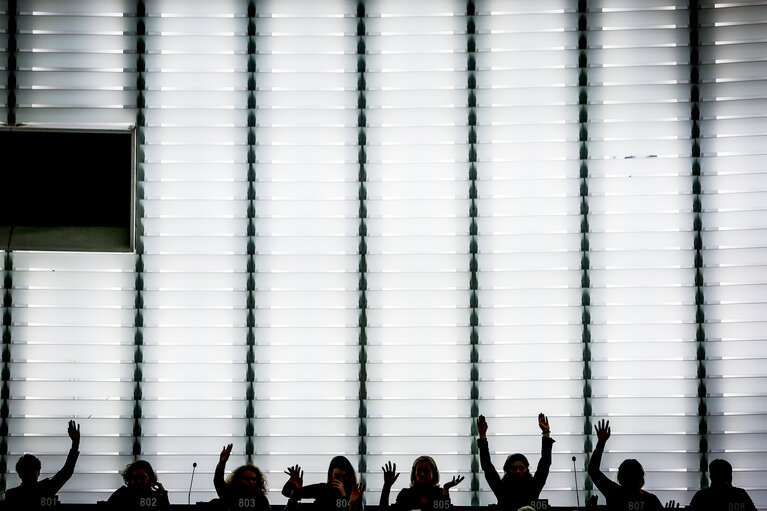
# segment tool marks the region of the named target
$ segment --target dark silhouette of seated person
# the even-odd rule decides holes
[[[168,493],[158,480],[157,476],[150,463],[144,460],[138,460],[128,465],[122,474],[125,485],[117,489],[110,497],[107,502],[109,509],[131,511],[136,510],[145,511],[165,509],[169,507]]]
[[[5,494],[4,508],[21,510],[54,507],[58,502],[56,495],[73,474],[79,454],[80,433],[79,426],[73,421],[69,421],[68,428],[68,434],[72,443],[64,465],[53,477],[40,480],[41,462],[36,456],[29,454],[23,455],[16,464],[16,470],[21,480],[20,486],[8,490]]]
[[[225,466],[231,454],[233,444],[228,444],[221,452],[219,462],[216,467],[214,475],[214,485],[221,504],[220,508],[229,511],[243,511],[248,510],[269,511],[270,507],[266,493],[266,484],[264,476],[259,468],[251,464],[242,465],[234,470],[226,481],[224,478]]]
[[[555,441],[550,438],[550,429],[547,417],[541,412],[538,417],[538,423],[542,433],[541,454],[534,476],[530,473],[528,460],[522,453],[516,453],[508,456],[503,466],[503,477],[499,476],[491,460],[487,436],[488,425],[484,416],[480,415],[477,421],[477,427],[479,435],[477,442],[480,455],[480,463],[487,482],[498,500],[498,506],[504,511],[515,511],[524,506],[529,506],[531,502],[538,499],[548,477],[552,459],[552,446]]]
[[[642,489],[644,482],[644,471],[642,465],[635,459],[625,459],[618,468],[618,484],[607,478],[600,468],[601,460],[606,443],[610,436],[611,432],[608,421],[601,420],[595,427],[598,440],[597,445],[592,454],[588,467],[588,472],[593,482],[605,497],[608,509],[612,511],[655,511],[664,509],[659,499],[653,494]]]
[[[464,476],[456,476],[442,487],[439,486],[439,471],[435,462],[430,456],[421,456],[414,461],[411,471],[410,482],[410,487],[404,488],[398,493],[394,506],[397,510],[406,511],[418,509],[425,511],[431,511],[451,508],[449,490],[464,480]],[[379,504],[383,508],[389,508],[389,496],[391,488],[399,475],[396,471],[396,466],[388,462],[386,466],[382,467],[384,474],[384,483]]]
[[[336,456],[330,462],[327,475],[327,482],[314,484],[306,486],[303,485],[303,472],[300,466],[289,467],[285,473],[291,476],[282,489],[282,494],[290,499],[288,504],[292,510],[299,501],[306,498],[312,499],[321,510],[336,511],[360,510],[362,506],[362,498],[364,491],[364,486],[357,483],[355,471],[350,461],[345,456]]]
[[[711,484],[709,488],[699,490],[694,496],[689,507],[696,511],[756,511],[755,505],[745,490],[732,486],[732,467],[729,462],[722,459],[716,459],[709,464],[709,473]]]

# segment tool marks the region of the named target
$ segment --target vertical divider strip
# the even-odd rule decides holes
[[[255,187],[256,174],[255,170],[256,118],[256,80],[255,76],[256,68],[256,3],[252,0],[248,3],[247,51],[248,55],[247,64],[248,113],[247,118],[247,142],[248,146],[247,155],[248,166],[247,175],[248,187],[247,198],[248,202],[247,211],[247,293],[247,315],[246,322],[247,328],[246,341],[247,345],[246,396],[246,443],[245,452],[247,459],[247,463],[253,463],[255,428],[255,268],[255,205],[256,194]]]
[[[357,4],[357,69],[358,79],[357,83],[358,103],[358,176],[359,226],[358,230],[359,240],[358,250],[359,260],[358,268],[359,312],[358,324],[359,330],[359,371],[358,375],[359,383],[359,402],[358,413],[359,421],[358,432],[359,440],[358,447],[359,461],[358,468],[361,484],[365,483],[364,475],[367,471],[366,459],[367,451],[367,410],[366,406],[367,394],[366,384],[367,380],[367,353],[366,349],[367,341],[367,295],[367,281],[366,277],[367,267],[366,255],[367,251],[366,237],[367,233],[366,183],[367,179],[366,170],[366,81],[365,77],[366,67],[366,44],[365,5],[363,0]]]
[[[581,285],[582,327],[583,395],[584,435],[584,471],[587,467],[593,447],[591,441],[592,424],[591,419],[592,411],[591,364],[590,298],[589,215],[588,195],[589,197],[588,179],[589,175],[588,160],[588,44],[587,36],[588,26],[587,14],[588,10],[587,0],[578,0],[577,8],[578,12],[578,90],[579,141],[580,145],[579,154],[579,188],[581,221],[580,225]],[[589,498],[593,489],[593,482],[587,475],[583,486],[586,492],[585,499]]]
[[[471,369],[470,373],[471,387],[471,424],[472,432],[471,451],[472,455],[471,470],[471,506],[478,506],[480,485],[478,448],[474,439],[477,435],[476,422],[479,412],[479,386],[479,358],[478,307],[478,243],[477,239],[478,231],[477,219],[478,213],[477,202],[477,131],[476,62],[476,25],[475,21],[476,7],[473,0],[468,0],[466,9],[467,55],[468,131],[469,152],[468,156],[469,168],[469,197],[470,201],[469,214],[470,221],[469,226],[470,240],[469,244],[470,258],[470,342],[471,350],[470,355]]]
[[[16,61],[17,43],[16,37],[17,33],[17,0],[8,0],[8,26],[8,44],[7,53],[8,57],[7,66],[8,71],[7,84],[7,124],[13,127],[16,123],[16,90],[17,86],[16,77],[17,59]]]
[[[3,309],[2,320],[2,386],[0,390],[2,401],[0,408],[0,461],[0,493],[5,492],[7,483],[6,476],[8,469],[7,465],[9,428],[9,415],[11,370],[10,372],[12,334],[11,330],[12,320],[12,293],[13,281],[12,276],[13,266],[12,253],[6,252],[3,258],[3,296],[2,305]]]
[[[702,191],[700,178],[701,174],[700,119],[700,76],[698,0],[689,0],[690,74],[691,136],[693,212],[695,285],[697,359],[699,435],[700,481],[701,488],[709,487],[706,475],[708,468],[708,442],[706,370],[706,347],[704,303],[704,296],[702,223],[701,213],[702,209],[701,197]]]
[[[143,238],[144,232],[143,226],[144,208],[142,202],[144,198],[143,182],[145,177],[145,158],[143,146],[145,142],[144,128],[146,124],[145,110],[146,104],[145,92],[146,86],[145,76],[146,68],[145,56],[146,52],[146,26],[145,22],[146,12],[146,6],[144,0],[138,0],[137,5],[137,108],[136,134],[138,148],[137,155],[136,184],[137,189],[136,242],[135,288],[136,292],[134,325],[135,329],[134,338],[134,380],[133,437],[132,454],[136,459],[141,455],[142,449],[141,444],[142,430],[141,423],[142,413],[141,402],[143,397],[142,386],[143,374],[142,370],[143,356],[143,296],[144,282],[143,278],[144,266],[143,256],[144,252]]]

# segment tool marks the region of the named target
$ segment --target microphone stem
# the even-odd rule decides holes
[[[573,467],[573,471],[575,486],[576,499],[577,507],[579,507],[580,509],[579,494],[577,478],[576,457],[574,456],[572,457]]]
[[[190,485],[188,495],[188,505],[191,505],[191,495],[193,483],[193,481],[196,469],[197,463],[195,463],[197,462],[193,463],[193,469],[190,480]]]

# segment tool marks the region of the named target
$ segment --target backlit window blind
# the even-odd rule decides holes
[[[134,274],[133,256],[128,254],[17,253],[12,254],[11,270],[5,277],[12,276],[12,288],[8,291],[13,304],[5,311],[9,320],[10,352],[9,410],[8,467],[12,471],[19,456],[27,452],[35,453],[42,461],[41,477],[50,477],[62,467],[71,441],[67,436],[67,421],[72,418],[81,425],[83,436],[76,473],[60,494],[61,502],[91,502],[106,497],[119,482],[116,468],[130,461],[133,388],[132,375],[134,296],[133,288]],[[19,482],[15,472],[7,480],[7,487],[17,486]]]
[[[356,467],[359,453],[358,275],[358,218],[356,5],[352,2],[328,2],[323,4],[277,0],[257,3],[256,15],[255,130],[255,336],[257,461],[270,472],[271,499],[285,501],[279,494],[286,477],[283,473],[287,466],[302,465],[305,484],[326,482],[329,460],[338,453],[347,456]]]
[[[49,477],[62,466],[71,443],[67,435],[67,419],[74,418],[88,438],[81,443],[77,472],[60,495],[62,502],[92,502],[106,497],[120,482],[118,469],[130,460],[133,389],[134,256],[129,254],[14,253],[7,263],[8,328],[9,370],[7,488],[18,484],[14,468],[17,458],[26,452],[39,453],[43,465],[41,477]],[[135,63],[130,55],[132,19],[123,15],[132,12],[127,2],[70,2],[30,1],[17,3],[14,15],[16,47],[14,76],[15,120],[22,125],[103,128],[124,128],[135,123],[134,99]],[[3,172],[26,172],[24,168],[9,169],[3,166]]]
[[[687,503],[693,494],[670,493],[695,486],[699,480],[697,380],[693,224],[689,42],[687,3],[662,1],[648,2],[588,2],[593,11],[588,14],[589,207],[592,343],[593,416],[610,419],[613,432],[602,466],[612,472],[624,458],[637,458],[644,464],[646,484],[664,501],[677,496]]]
[[[127,126],[135,123],[135,111],[129,107],[136,103],[132,89],[135,85],[135,58],[131,53],[133,41],[129,34],[135,30],[133,18],[123,15],[134,11],[133,1],[113,0],[98,2],[85,0],[61,2],[49,0],[31,0],[17,2],[17,12],[15,17],[17,46],[15,78],[16,84],[16,121],[24,125],[102,128]]]
[[[767,218],[764,199],[767,192],[766,116],[767,112],[767,69],[764,58],[766,45],[767,7],[763,2],[721,4],[702,2],[700,17],[700,79],[702,202],[706,312],[708,417],[710,459],[723,458],[733,463],[735,484],[747,488],[757,505],[766,506],[767,492],[764,487],[767,443],[764,426],[767,409],[764,380],[765,357],[764,322],[767,305],[767,258]]]
[[[535,468],[542,448],[536,415],[543,411],[549,418],[557,452],[579,454],[578,479],[583,482],[583,380],[581,333],[581,234],[579,160],[577,16],[572,2],[483,2],[478,4],[477,27],[478,222],[480,398],[478,407],[489,423],[488,444],[499,472],[508,453],[523,452]],[[571,456],[554,456],[544,497],[556,506],[575,503]],[[486,505],[497,501],[482,477],[481,504]]]
[[[222,447],[229,443],[235,444],[229,469],[245,462],[247,390],[247,216],[247,6],[241,2],[189,3],[181,1],[146,2],[145,22],[145,124],[139,175],[143,172],[143,247],[144,251],[143,334],[141,454],[155,465],[174,502],[186,501],[193,462],[199,463],[195,500],[214,498],[210,479]]]
[[[285,467],[300,464],[307,484],[324,481],[333,455],[347,455],[368,485],[366,503],[378,504],[383,463],[392,460],[402,473],[390,496],[409,484],[411,462],[422,453],[436,458],[443,482],[467,476],[450,494],[457,505],[496,503],[479,467],[473,424],[480,413],[488,417],[490,452],[499,471],[507,454],[523,452],[535,467],[541,450],[536,414],[547,413],[555,442],[552,467],[542,498],[567,507],[595,492],[585,474],[597,419],[608,418],[614,430],[601,466],[613,480],[623,458],[635,457],[646,467],[646,489],[685,505],[707,477],[700,466],[720,457],[735,467],[734,484],[747,489],[760,509],[767,509],[765,315],[767,288],[765,34],[767,4],[624,0],[459,1],[455,0],[222,0],[64,0],[0,1],[0,124],[98,129],[136,127],[137,157],[136,253],[2,252],[3,410],[2,487],[18,485],[14,464],[25,451],[40,455],[44,477],[59,469],[69,446],[67,420],[81,422],[83,435],[76,474],[60,494],[61,502],[96,502],[122,484],[118,472],[136,457],[150,460],[176,504],[186,503],[193,462],[198,464],[190,501],[214,499],[212,475],[223,445],[235,444],[229,470],[250,460],[266,472],[271,503],[280,504]]]
[[[434,456],[443,483],[471,470],[471,404],[469,330],[469,205],[465,3],[434,1],[422,2],[388,1],[367,3],[368,171],[368,296],[369,340],[368,427],[371,471],[375,470],[380,488],[380,467],[388,460],[396,462],[407,485],[412,460],[425,453]],[[455,504],[469,505],[468,480],[451,492]]]

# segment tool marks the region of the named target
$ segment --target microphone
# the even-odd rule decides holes
[[[190,480],[190,485],[188,495],[188,505],[191,505],[191,494],[194,476],[197,465],[196,461],[193,464],[193,469]]]
[[[579,495],[577,479],[576,457],[577,456],[572,456],[573,468],[573,473],[575,485],[575,489],[577,506],[578,507],[580,508]]]

